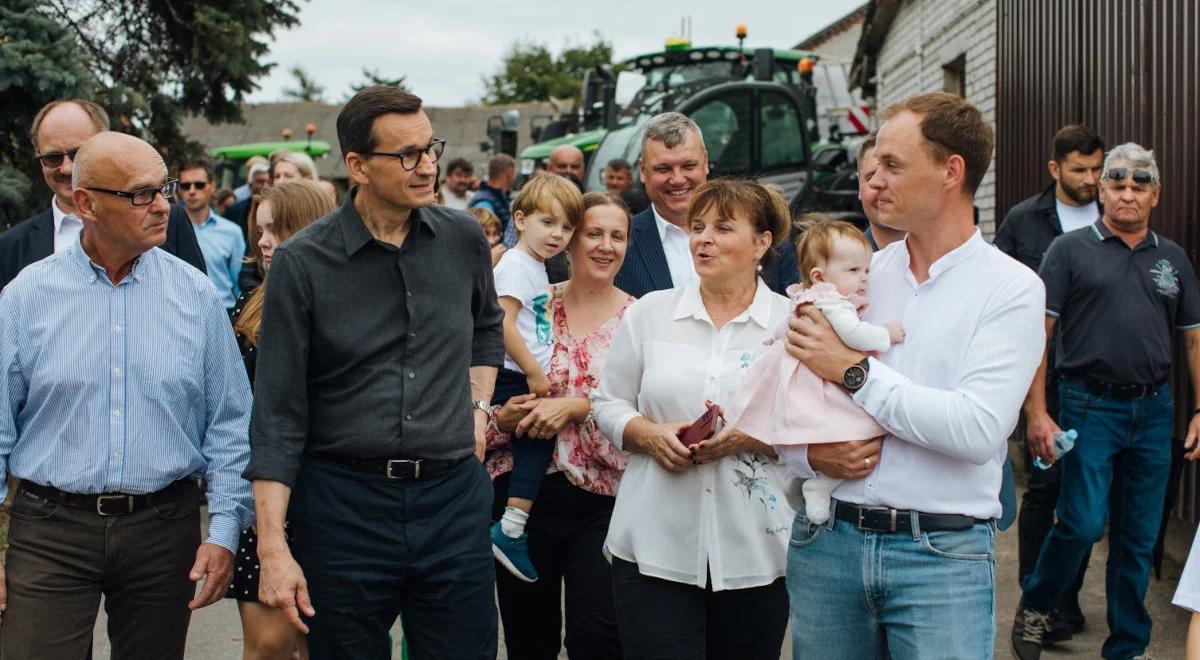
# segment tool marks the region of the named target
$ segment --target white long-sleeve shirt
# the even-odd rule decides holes
[[[634,453],[621,480],[605,546],[608,554],[637,564],[643,575],[704,587],[711,572],[713,590],[738,589],[765,585],[784,575],[790,527],[799,495],[799,482],[789,478],[783,465],[760,454],[743,453],[674,473],[665,470],[648,454]],[[760,279],[754,300],[747,310],[716,331],[701,299],[698,283],[648,294],[629,307],[611,346],[599,387],[592,393],[593,415],[605,436],[621,447],[625,425],[638,416],[658,423],[691,422],[705,411],[705,399],[721,405],[731,396],[751,364],[785,328],[791,311],[788,299],[773,293]]]
[[[1045,291],[1038,275],[984,241],[977,230],[972,238],[931,265],[928,279],[919,285],[910,270],[906,240],[894,244],[875,254],[870,273],[869,306],[863,319],[876,324],[899,318],[907,337],[879,359],[869,358],[869,379],[853,398],[891,434],[884,441],[879,465],[867,478],[846,481],[833,492],[836,499],[861,505],[967,515],[983,519],[999,517],[1002,509],[998,498],[1007,439],[1017,424],[1020,408],[1044,349]],[[801,461],[801,477],[812,474]]]

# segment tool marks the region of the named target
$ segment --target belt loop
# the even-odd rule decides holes
[[[915,510],[910,510],[909,512],[911,533],[912,533],[912,540],[915,542],[920,540],[921,536],[921,530],[919,522],[919,513]]]

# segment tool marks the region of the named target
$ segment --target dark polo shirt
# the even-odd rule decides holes
[[[252,456],[244,476],[293,484],[304,452],[318,451],[363,457],[457,459],[474,452],[469,367],[499,366],[503,363],[502,314],[493,285],[490,249],[478,224],[464,212],[433,206],[412,211],[410,230],[401,248],[374,239],[352,203],[357,190],[352,190],[338,210],[306,227],[275,250],[267,282],[251,430]]]
[[[1132,250],[1099,219],[1094,225],[1062,235],[1049,246],[1040,271],[1047,293],[1047,314],[1058,319],[1059,339],[1056,368],[1065,375],[1073,373],[1118,384],[1153,384],[1166,379],[1172,363],[1174,330],[1200,328],[1200,297],[1193,268],[1183,248],[1152,231]]]

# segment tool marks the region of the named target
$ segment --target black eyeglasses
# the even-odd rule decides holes
[[[161,193],[167,201],[171,201],[175,196],[177,189],[180,185],[176,179],[168,179],[159,187],[145,188],[132,191],[125,191],[97,188],[85,187],[84,189],[106,193],[127,198],[133,206],[145,206],[153,203],[156,195]]]
[[[178,183],[178,189],[184,191],[189,191],[194,188],[201,190],[207,187],[208,183],[207,181],[182,181]]]
[[[1123,181],[1128,177],[1132,177],[1135,184],[1142,185],[1148,185],[1154,183],[1155,177],[1153,173],[1147,170],[1122,167],[1115,167],[1105,171],[1105,178],[1114,181]]]
[[[430,163],[437,163],[443,152],[445,144],[445,139],[433,139],[425,148],[413,148],[400,152],[363,152],[363,156],[384,156],[397,158],[404,170],[409,171],[415,170],[423,156],[428,158]]]
[[[36,156],[42,166],[51,169],[55,169],[62,165],[65,157],[69,157],[73,162],[79,149],[79,147],[65,152],[50,152]]]

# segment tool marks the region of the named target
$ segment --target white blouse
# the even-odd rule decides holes
[[[705,588],[710,574],[714,591],[763,586],[784,575],[790,528],[800,495],[799,484],[781,463],[760,454],[743,453],[675,473],[665,470],[648,454],[632,454],[618,490],[605,547],[607,554],[638,564],[641,574]],[[700,298],[699,283],[646,295],[628,309],[610,349],[601,382],[592,395],[593,415],[605,435],[620,447],[627,422],[640,416],[659,423],[690,422],[704,413],[706,399],[718,404],[726,403],[753,361],[784,333],[791,309],[788,299],[774,293],[760,279],[753,302],[745,312],[716,330]]]
[[[1196,613],[1200,613],[1200,533],[1198,533],[1194,540],[1187,560],[1181,576],[1172,602],[1175,605]]]

